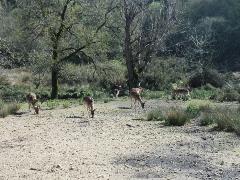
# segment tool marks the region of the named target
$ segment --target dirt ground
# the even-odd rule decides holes
[[[128,108],[131,102],[120,100],[111,102],[105,104],[101,103],[96,104],[97,111],[95,119],[87,118],[87,114],[83,115],[84,110],[82,106],[73,107],[66,109],[46,110],[41,112],[40,115],[34,115],[33,112],[24,112],[18,115],[8,117],[0,120],[0,180],[29,179],[33,180],[38,179],[50,180],[55,179],[138,179],[179,179],[183,180],[188,179],[240,179],[240,138],[233,133],[229,133],[213,131],[208,127],[200,127],[194,122],[183,127],[166,127],[158,122],[149,122],[136,120],[145,113],[139,109],[136,113],[132,110]],[[181,105],[181,103],[152,100],[147,102],[147,110],[157,106],[163,108],[167,108],[171,106]]]

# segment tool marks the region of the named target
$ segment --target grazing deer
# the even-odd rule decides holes
[[[141,105],[142,109],[144,109],[145,103],[146,102],[143,102],[140,95],[143,90],[144,89],[140,87],[138,88],[132,88],[129,93],[130,93],[131,103],[131,108],[132,106],[132,101],[134,98],[135,111],[136,109],[136,102],[138,101]]]
[[[92,97],[88,96],[87,96],[83,98],[83,103],[87,108],[87,112],[90,112],[91,114],[91,118],[94,118],[94,114],[96,109],[94,109],[94,99]]]
[[[190,87],[188,86],[189,87],[181,88],[176,87],[172,89],[172,97],[173,99],[177,99],[179,97],[184,100],[189,99],[190,97]]]
[[[26,95],[26,99],[29,105],[29,110],[30,112],[31,105],[35,111],[36,114],[39,114],[40,107],[41,106],[37,105],[38,99],[37,101],[37,97],[35,93],[29,93]]]
[[[118,98],[120,92],[122,88],[122,86],[120,85],[115,84],[113,88],[114,94],[115,94],[115,98]]]

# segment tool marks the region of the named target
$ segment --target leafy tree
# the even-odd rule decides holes
[[[50,59],[50,68],[52,80],[52,89],[51,96],[53,99],[58,97],[58,86],[59,72],[63,64],[73,57],[81,53],[85,53],[89,51],[89,47],[102,41],[104,34],[101,30],[107,22],[108,15],[115,9],[114,1],[101,1],[97,0],[87,1],[64,0],[56,1],[34,0],[30,2],[26,0],[24,1],[18,2],[18,10],[17,12],[26,33],[26,31],[31,34],[29,37],[25,37],[32,43],[31,54],[37,54],[43,57],[47,54]]]

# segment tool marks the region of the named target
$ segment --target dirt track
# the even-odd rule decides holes
[[[133,179],[138,178],[145,179],[149,178],[172,179],[240,179],[240,138],[231,133],[217,132],[207,128],[198,126],[194,123],[181,127],[164,127],[160,122],[148,122],[136,120],[140,116],[142,111],[135,113],[131,110],[124,107],[129,107],[129,102],[117,101],[104,104],[97,104],[97,114],[95,119],[90,119],[83,115],[83,106],[66,109],[48,110],[42,112],[37,116],[32,113],[27,113],[17,116],[11,116],[0,120],[0,180],[4,179],[45,179]],[[176,104],[155,100],[147,102],[149,110],[155,105],[166,107]]]

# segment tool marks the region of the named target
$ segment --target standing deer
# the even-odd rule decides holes
[[[40,114],[39,113],[40,106],[38,104],[37,106],[38,99],[37,101],[37,97],[35,93],[29,93],[26,95],[26,99],[29,105],[29,112],[31,107],[32,106],[35,111],[36,114]]]
[[[143,90],[144,89],[140,87],[138,88],[132,88],[130,91],[131,105],[132,108],[132,102],[134,98],[134,103],[135,109],[136,111],[136,102],[138,101],[141,105],[142,109],[144,109],[145,103],[146,102],[143,102],[140,95]]]
[[[88,96],[87,96],[83,98],[83,103],[87,108],[87,112],[90,112],[91,116],[91,118],[94,118],[94,113],[96,109],[94,109],[94,99],[92,97]]]
[[[172,89],[172,97],[173,99],[177,99],[179,97],[184,100],[185,99],[189,99],[190,97],[190,89],[189,87],[181,88],[176,87]]]

